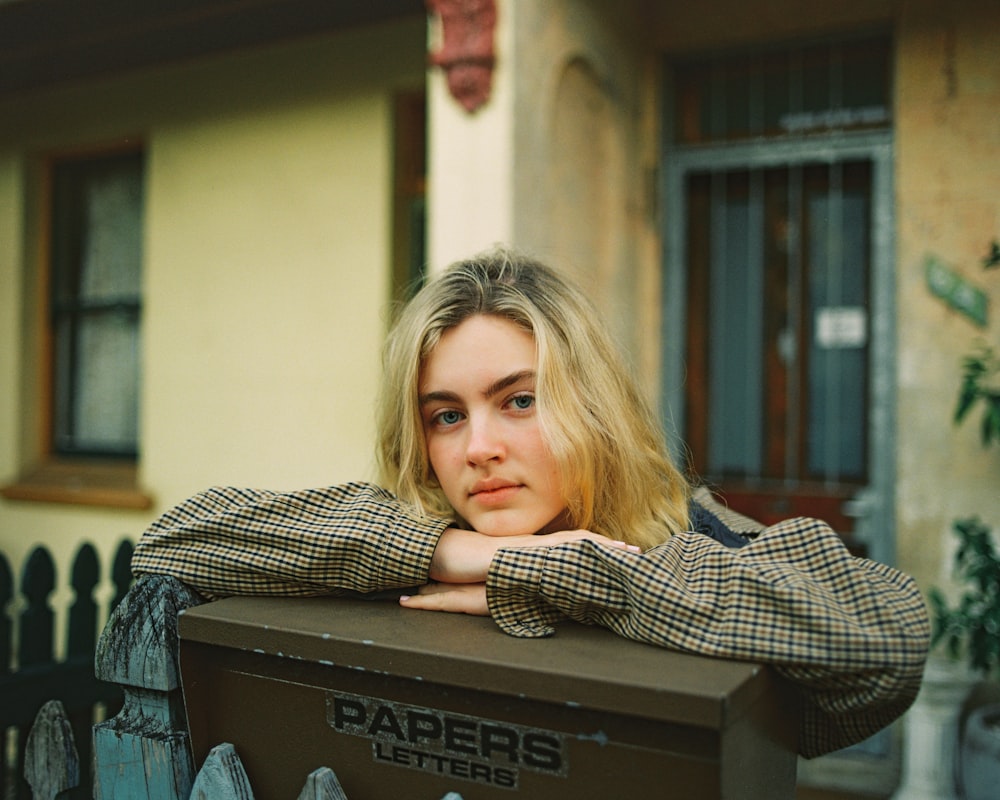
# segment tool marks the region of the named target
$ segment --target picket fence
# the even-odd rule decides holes
[[[68,578],[73,600],[64,612],[67,619],[64,658],[56,660],[55,624],[56,614],[49,599],[58,586],[53,556],[43,547],[36,547],[25,561],[17,584],[8,560],[0,553],[0,746],[0,800],[30,800],[34,794],[24,776],[30,729],[47,703],[58,700],[68,722],[67,739],[74,742],[78,752],[79,778],[77,786],[59,794],[59,798],[91,798],[91,729],[100,716],[116,714],[122,705],[122,689],[116,685],[95,678],[94,661],[98,626],[127,594],[132,582],[130,563],[133,547],[127,539],[118,545],[109,573],[115,592],[104,615],[93,596],[102,576],[97,550],[88,542],[80,545],[74,556]]]
[[[115,588],[102,633],[98,638],[99,609],[93,595],[101,579],[98,554],[87,542],[76,551],[68,577],[73,599],[67,610],[67,637],[64,659],[55,660],[55,613],[49,600],[57,585],[54,559],[44,547],[36,547],[26,559],[17,585],[6,557],[0,556],[0,800],[91,800],[96,797],[163,798],[183,800],[253,800],[253,791],[234,747],[226,742],[214,748],[196,775],[192,767],[185,712],[179,701],[176,628],[178,611],[203,601],[186,586],[169,577],[147,576],[134,583],[129,569],[133,547],[127,539],[118,546],[109,575]],[[307,776],[298,800],[348,800],[333,770],[324,766]],[[449,793],[441,800],[462,800],[458,793]]]
[[[130,567],[132,543],[120,543],[110,574],[115,590],[101,635],[97,636],[98,608],[93,596],[100,579],[97,553],[89,543],[81,546],[74,559],[69,580],[74,599],[68,609],[66,658],[54,660],[54,614],[49,599],[56,587],[54,560],[43,546],[33,550],[24,566],[17,595],[8,561],[0,554],[0,718],[3,749],[0,755],[0,800],[90,800],[106,798],[159,798],[163,800],[254,800],[253,789],[234,746],[224,741],[213,748],[199,770],[195,772],[180,685],[177,637],[177,614],[205,601],[189,587],[169,576],[147,575],[133,582]],[[306,776],[297,800],[348,800],[333,769],[324,765]],[[458,792],[449,792],[440,800],[463,800]],[[21,608],[15,619],[9,610]]]

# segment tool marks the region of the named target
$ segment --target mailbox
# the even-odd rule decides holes
[[[439,800],[451,791],[467,800],[529,798],[727,798],[775,800],[794,797],[798,716],[793,692],[764,666],[681,654],[623,639],[603,629],[564,622],[550,639],[521,639],[507,636],[486,618],[403,609],[391,601],[320,598],[230,598],[186,610],[179,621],[182,684],[196,766],[221,742],[232,743],[246,770],[257,800],[296,798],[308,773],[325,766],[334,770],[349,800]]]

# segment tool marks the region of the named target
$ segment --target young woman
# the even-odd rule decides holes
[[[132,563],[135,573],[172,574],[210,597],[232,594],[329,594],[396,590],[404,607],[490,615],[505,632],[518,636],[547,636],[560,618],[601,625],[629,638],[705,655],[766,661],[802,689],[804,712],[799,752],[810,757],[859,741],[892,721],[908,707],[918,690],[929,637],[924,600],[911,579],[884,565],[853,558],[830,527],[816,520],[797,519],[764,529],[714,503],[705,491],[693,491],[668,457],[662,435],[591,304],[579,291],[541,264],[501,250],[454,265],[408,302],[387,341],[379,416],[379,459],[384,489],[366,483],[287,493],[222,488],[202,493],[166,513],[141,538]]]

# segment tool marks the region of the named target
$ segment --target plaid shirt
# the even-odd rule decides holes
[[[735,549],[700,533],[682,533],[640,555],[582,540],[556,546],[500,550],[492,561],[487,581],[488,602],[494,620],[508,634],[525,637],[549,636],[560,618],[604,626],[627,638],[701,655],[766,662],[801,689],[804,711],[798,751],[810,758],[860,741],[896,719],[912,702],[918,690],[928,646],[929,626],[923,598],[911,578],[885,565],[852,557],[834,532],[822,522],[799,517],[764,529],[721,508],[704,492],[695,499],[750,542]],[[210,598],[231,595],[310,595],[402,589],[425,583],[436,542],[450,521],[415,516],[383,489],[361,483],[287,493],[218,487],[195,496],[165,514],[147,530],[135,548],[133,573],[170,574]]]

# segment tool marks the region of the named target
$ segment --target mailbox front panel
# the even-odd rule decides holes
[[[309,774],[323,766],[334,770],[350,800],[439,800],[451,791],[468,800],[499,798],[683,798],[744,800],[794,797],[796,709],[786,688],[761,666],[682,654],[629,641],[597,628],[566,623],[550,640],[507,637],[487,618],[406,611],[396,604],[361,600],[235,597],[186,610],[179,619],[182,682],[196,765],[200,766],[213,746],[232,743],[247,771],[257,800],[296,798]]]
[[[198,678],[184,684],[196,762],[200,764],[212,747],[225,741],[233,744],[247,771],[257,800],[296,797],[309,773],[324,765],[334,770],[350,800],[384,800],[391,798],[438,800],[448,792],[457,792],[466,800],[497,798],[720,797],[719,733],[713,731],[451,687],[428,680],[409,680],[360,670],[288,661],[279,657],[227,650],[199,643],[181,643],[182,671]]]

